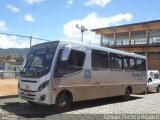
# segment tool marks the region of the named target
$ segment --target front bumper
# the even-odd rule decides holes
[[[18,97],[25,100],[33,102],[40,104],[44,104],[49,105],[51,104],[50,99],[50,98],[47,93],[48,92],[40,91],[36,91],[24,90],[19,88],[18,91]]]

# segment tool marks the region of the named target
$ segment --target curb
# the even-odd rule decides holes
[[[19,96],[17,95],[8,95],[6,96],[0,96],[0,99],[13,98],[15,98]]]

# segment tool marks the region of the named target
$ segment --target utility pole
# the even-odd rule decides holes
[[[89,30],[85,28],[86,27],[81,25],[81,27],[78,26],[78,24],[76,24],[76,28],[78,28],[81,32],[82,36],[81,37],[81,42],[83,42],[83,34],[86,30],[87,31]]]
[[[30,48],[32,45],[32,36],[30,36]]]

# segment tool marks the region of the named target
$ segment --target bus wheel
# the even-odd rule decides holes
[[[58,95],[56,99],[54,107],[55,111],[59,113],[59,112],[63,112],[67,111],[68,107],[69,108],[71,101],[68,95],[63,93],[62,93]]]
[[[128,101],[130,98],[131,91],[128,87],[125,92],[124,99],[124,101]]]
[[[147,95],[149,92],[149,88],[147,86]]]
[[[157,92],[160,93],[160,84],[157,88]]]

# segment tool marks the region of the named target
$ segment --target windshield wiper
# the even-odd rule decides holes
[[[37,74],[38,73],[34,67],[33,66],[32,64],[31,66],[32,70]]]
[[[34,54],[30,55],[26,62],[26,63],[21,72],[24,73],[25,73],[26,70],[24,69],[27,69],[28,66],[30,61],[32,60],[30,59],[34,56],[32,55]],[[24,70],[25,70],[25,71],[24,72]]]
[[[30,55],[23,69],[22,68],[22,73],[25,73],[29,65],[30,65],[33,71],[37,74],[37,72],[34,68],[32,64],[34,55],[35,55],[35,51],[34,53]]]

